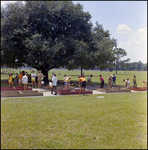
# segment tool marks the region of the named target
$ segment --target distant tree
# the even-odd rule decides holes
[[[115,57],[115,61],[116,73],[117,75],[117,69],[119,65],[122,61],[125,62],[126,62],[126,60],[122,60],[121,62],[121,58],[127,55],[126,51],[124,49],[120,48],[116,48],[112,51],[114,51]],[[128,58],[127,61],[129,61]]]
[[[133,71],[131,70],[137,71],[138,66],[138,62],[132,62],[131,64],[130,62],[129,69],[130,70]]]
[[[147,63],[145,64],[144,65],[142,69],[143,71],[147,71]]]
[[[143,64],[140,60],[139,62],[135,62],[129,63],[128,70],[133,71],[131,70],[138,71],[147,70],[147,64]]]
[[[129,63],[130,59],[129,58],[127,59],[120,62],[120,63],[123,69],[127,70],[129,66]]]
[[[145,66],[144,65],[140,60],[138,63],[138,69],[137,67],[138,71],[143,70],[141,69]]]

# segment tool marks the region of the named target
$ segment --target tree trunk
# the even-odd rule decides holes
[[[117,73],[117,63],[116,65],[116,75]]]
[[[82,65],[81,68],[81,75],[82,77],[83,70]]]
[[[43,76],[46,76],[44,77],[43,78],[44,83],[49,83],[48,78],[48,71],[49,70],[46,69],[42,70],[42,72]]]

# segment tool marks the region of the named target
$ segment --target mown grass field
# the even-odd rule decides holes
[[[95,82],[91,84],[100,84],[99,74],[100,76],[100,73],[103,77],[105,81],[105,85],[107,85],[108,84],[107,79],[108,78],[110,74],[115,74],[117,79],[116,84],[119,85],[124,85],[124,83],[122,83],[123,79],[129,78],[132,86],[133,84],[133,75],[136,75],[137,81],[137,85],[139,86],[143,86],[142,80],[147,80],[147,71],[118,71],[116,76],[116,73],[115,71],[110,72],[102,71],[97,71],[85,70],[83,71],[86,79],[91,73],[93,76],[92,81]],[[66,76],[70,76],[73,78],[70,80],[74,81],[78,81],[78,77],[80,74],[81,73],[80,70],[72,70],[74,71],[63,70],[53,69],[48,72],[48,78],[50,81],[52,73],[53,72],[55,72],[57,75],[58,80],[63,80],[64,78],[64,74],[68,75]],[[23,70],[12,69],[7,69],[8,73],[9,71],[10,70],[11,70],[10,72],[13,73],[13,77],[17,76],[16,75],[16,73],[20,73],[18,72]],[[9,79],[7,78],[9,77],[2,73],[1,75],[1,79]],[[24,70],[26,71],[30,74],[32,70]],[[6,71],[6,69],[2,70],[1,68],[1,72]],[[36,75],[37,75],[37,71],[35,70]],[[59,75],[59,71],[60,73],[62,75]]]
[[[142,92],[140,93],[128,93],[96,95],[76,96],[65,96],[30,98],[11,98],[1,99],[1,148],[4,149],[146,149],[147,147],[147,92]],[[104,98],[98,99],[97,96],[104,96]]]

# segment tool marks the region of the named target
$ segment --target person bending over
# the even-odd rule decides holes
[[[86,78],[85,80],[84,75],[82,75],[79,79],[79,88],[81,83],[81,89],[80,87],[79,96],[81,93],[83,87],[84,90],[84,96],[85,94],[86,82]]]

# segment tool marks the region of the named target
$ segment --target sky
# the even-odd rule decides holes
[[[111,33],[111,38],[113,38],[117,40],[117,46],[118,48],[122,48],[127,52],[127,56],[123,57],[123,59],[125,59],[130,58],[130,62],[136,62],[140,61],[143,63],[147,63],[147,1],[73,1],[74,4],[80,3],[83,7],[84,12],[89,12],[91,15],[91,22],[93,23],[94,28],[97,20],[99,24],[103,25],[104,30],[109,30],[110,35]],[[1,1],[1,5],[2,7],[5,3],[12,2],[16,2],[14,1]]]

